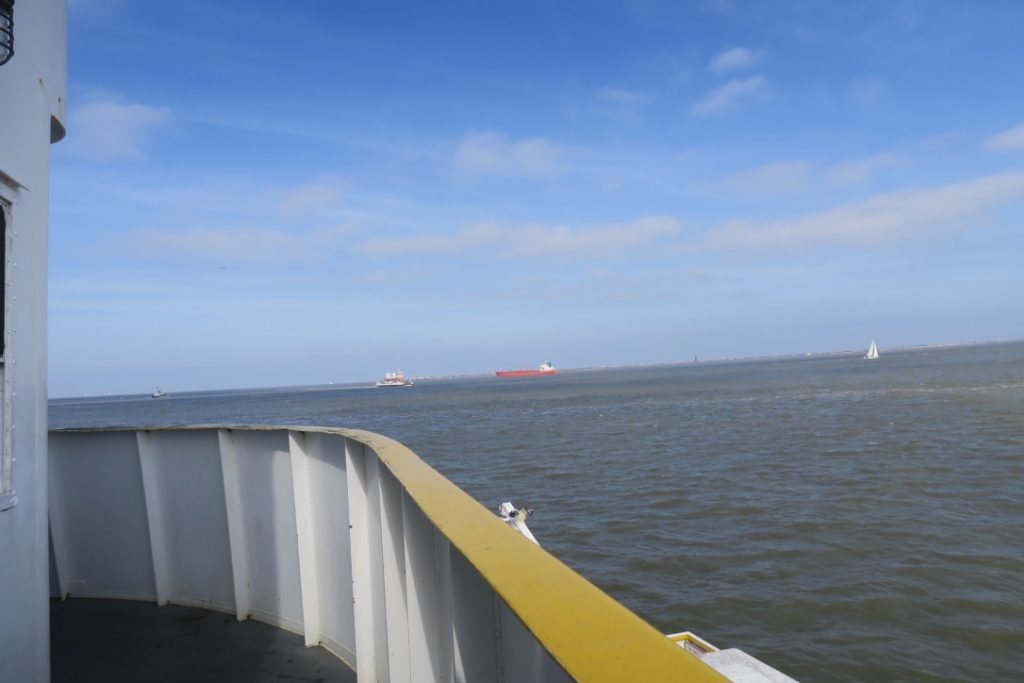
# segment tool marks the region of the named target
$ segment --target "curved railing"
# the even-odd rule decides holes
[[[526,540],[399,443],[379,435],[357,430],[286,427],[195,426],[174,429],[51,430],[49,443],[53,594],[59,596],[126,598],[205,607],[263,621],[304,635],[307,645],[320,644],[355,668],[360,681],[448,680],[453,681],[721,681],[725,679],[539,547]]]

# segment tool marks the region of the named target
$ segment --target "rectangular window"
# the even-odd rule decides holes
[[[8,419],[9,408],[6,366],[8,298],[7,268],[9,230],[12,218],[10,205],[0,197],[0,307],[0,381],[0,437],[0,512],[13,507],[16,501],[13,489],[13,480],[12,463],[9,435]]]
[[[9,210],[9,205],[0,198],[0,305],[2,309],[0,313],[0,366],[2,366],[5,357],[6,345],[6,316],[7,304],[6,293],[7,289],[6,282],[7,266],[6,262],[7,252],[7,226]]]

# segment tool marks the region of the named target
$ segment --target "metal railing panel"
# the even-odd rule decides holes
[[[387,641],[391,645],[387,653],[390,679],[396,681],[409,681],[411,677],[409,650],[409,635],[403,503],[404,493],[398,481],[386,469],[381,472],[379,480],[380,494],[380,515],[382,535],[382,573],[384,584],[385,614]]]
[[[548,683],[571,683],[572,679],[554,660],[511,609],[503,601],[498,601],[497,611],[500,658],[503,681],[544,681]]]
[[[148,434],[153,488],[147,488],[147,496],[156,495],[159,512],[159,535],[151,541],[163,547],[162,555],[166,564],[167,600],[178,604],[212,608],[233,613],[235,609],[233,572],[218,439],[216,430],[145,430]]]
[[[450,652],[444,652],[446,641],[450,641],[450,624],[444,623],[441,609],[442,591],[434,535],[435,529],[415,505],[403,500],[403,525],[405,546],[409,657],[413,683],[428,683],[432,681],[451,680],[450,667]],[[448,638],[444,637],[447,628]]]
[[[346,439],[346,463],[349,510],[355,637],[356,672],[360,681],[390,681],[387,672],[387,633],[382,631],[385,625],[385,617],[375,604],[373,596],[376,592],[383,592],[382,586],[375,586],[378,582],[380,535],[374,532],[371,511],[371,507],[378,505],[377,461],[359,441]],[[378,652],[384,652],[384,657],[378,657]]]
[[[458,550],[449,548],[452,587],[453,655],[456,681],[460,683],[499,683],[499,657],[495,593],[475,569],[469,564]]]
[[[349,663],[355,662],[355,628],[353,606],[353,588],[348,491],[345,449],[345,438],[340,435],[305,433],[312,516],[312,537],[315,551],[320,637],[320,643],[337,656]]]
[[[245,614],[305,634],[307,643],[323,643],[339,657],[353,663],[360,681],[619,681],[723,681],[722,677],[547,553],[514,531],[396,441],[358,430],[308,428],[204,426],[161,430],[127,431],[54,432],[57,500],[51,513],[87,538],[102,538],[110,525],[119,543],[137,546],[131,571],[116,567],[117,554],[98,564],[96,549],[67,541],[71,530],[54,532],[54,560],[69,577],[88,574],[89,580],[138,584],[143,575],[147,589],[135,597],[156,599],[155,576],[165,576],[168,600]],[[82,476],[120,497],[118,513],[91,514],[78,509],[90,501],[65,489]],[[125,514],[139,517],[137,530],[117,525]],[[162,535],[158,550],[150,552],[149,535]],[[153,561],[168,565],[153,574]]]
[[[99,433],[86,443],[68,434],[55,433],[49,440],[50,493],[49,497],[53,558],[58,570],[59,596],[71,596],[156,600],[145,500],[134,432]]]
[[[233,430],[221,428],[218,432],[218,439],[223,482],[225,507],[228,529],[236,618],[241,622],[252,615],[250,592],[247,541],[245,526],[243,503],[243,493],[240,486],[239,461],[242,456]]]
[[[242,526],[245,537],[246,559],[250,606],[253,617],[297,633],[303,633],[303,613],[296,513],[289,436],[287,431],[234,430],[234,438],[239,451],[238,468]]]

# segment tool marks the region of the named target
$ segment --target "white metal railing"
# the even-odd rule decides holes
[[[321,645],[356,669],[360,681],[724,680],[544,551],[511,529],[395,441],[365,432],[338,429],[204,426],[153,430],[55,430],[49,436],[50,508],[54,596],[122,598],[205,607],[259,620],[304,635],[306,645]]]

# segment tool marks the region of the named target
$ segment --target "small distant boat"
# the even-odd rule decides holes
[[[158,386],[152,394],[151,393],[151,398],[162,398],[168,396],[167,392],[163,392]]]
[[[546,362],[534,369],[500,370],[495,372],[496,376],[501,377],[527,376],[544,375],[553,375],[558,372],[550,362]]]
[[[868,351],[864,358],[871,360],[879,358],[879,352],[875,340],[872,340]]]
[[[403,372],[400,370],[396,372],[387,372],[383,379],[376,381],[376,387],[390,387],[413,386],[413,381],[405,377]]]

